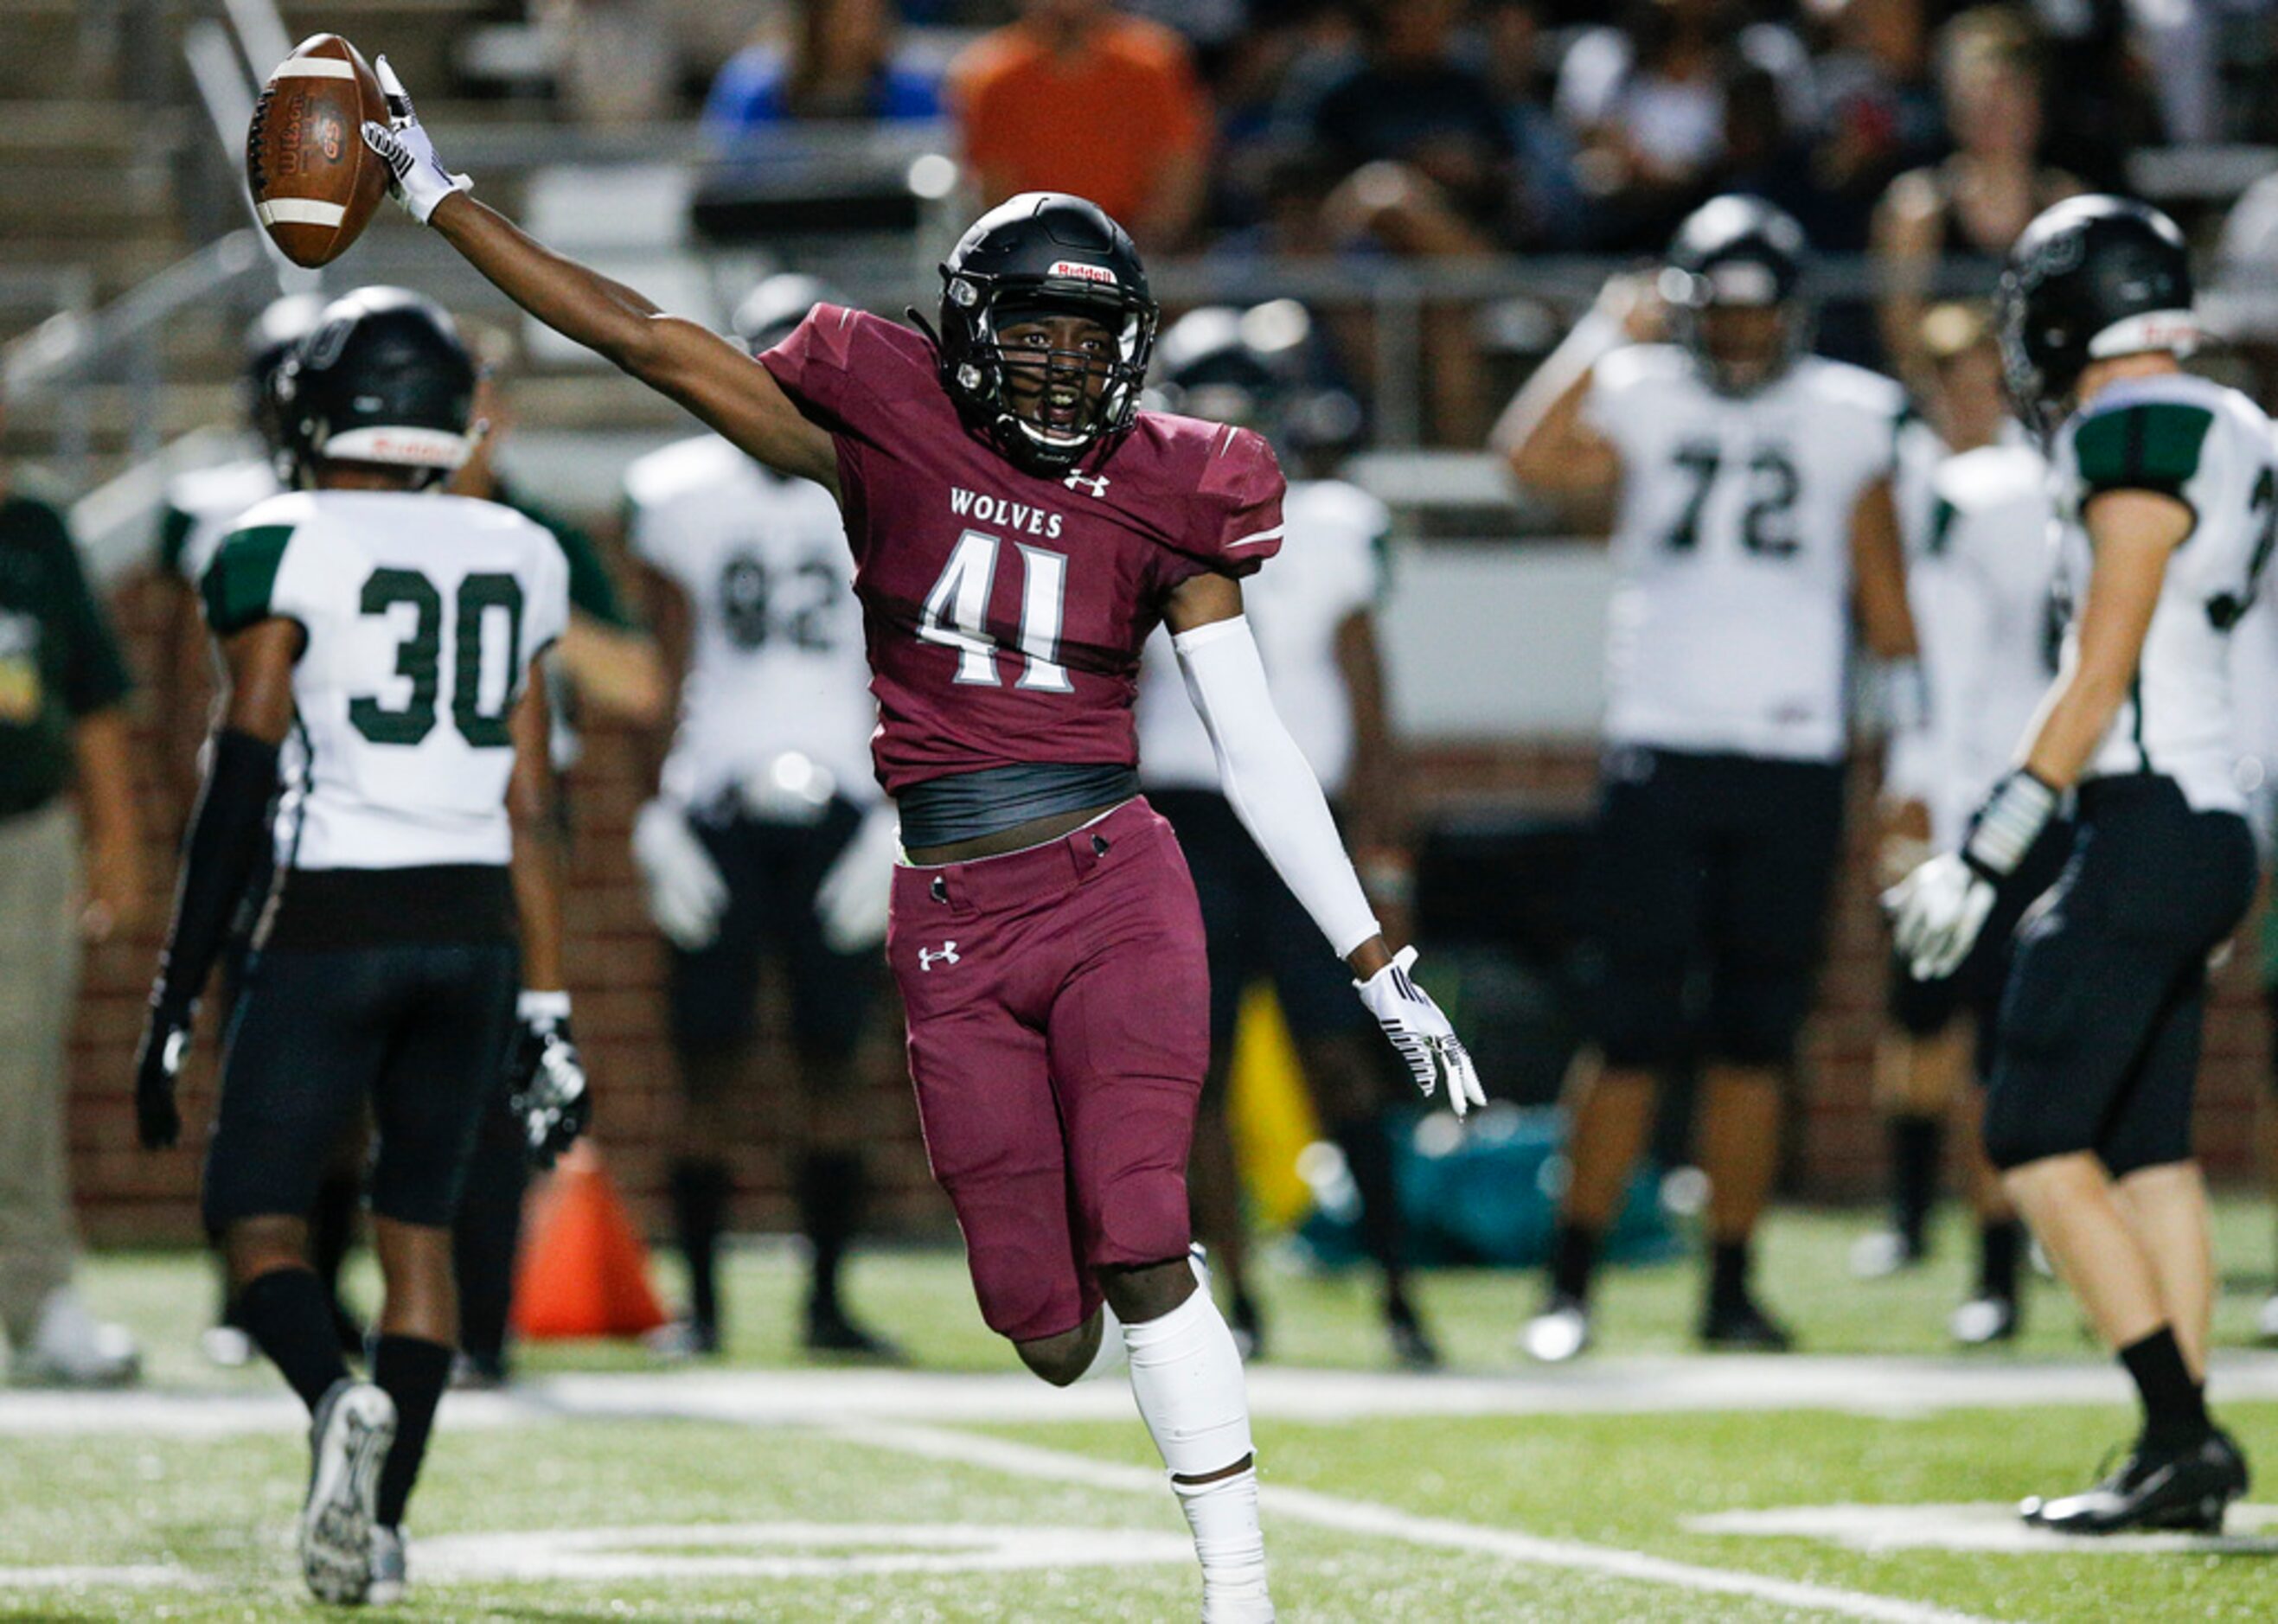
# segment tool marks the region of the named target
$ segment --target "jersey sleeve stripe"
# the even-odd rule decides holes
[[[232,533],[225,541],[199,583],[209,625],[217,636],[229,636],[269,617],[276,577],[294,527],[288,525],[261,525]]]
[[[1277,525],[1267,530],[1253,533],[1225,544],[1223,551],[1230,553],[1280,540],[1283,537],[1285,526]]]

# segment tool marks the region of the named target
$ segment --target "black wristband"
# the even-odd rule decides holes
[[[152,996],[154,1008],[187,1013],[201,995],[270,836],[269,808],[277,786],[279,747],[240,730],[227,728],[217,735],[212,759],[186,844],[173,922]]]

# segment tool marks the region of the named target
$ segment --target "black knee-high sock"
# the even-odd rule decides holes
[[[1744,1303],[1748,1296],[1748,1283],[1752,1260],[1750,1244],[1747,1240],[1715,1242],[1711,1247],[1708,1298],[1711,1307],[1730,1308]]]
[[[1586,1302],[1602,1238],[1601,1231],[1593,1226],[1562,1220],[1554,1237],[1550,1265],[1550,1283],[1554,1292]]]
[[[450,1377],[454,1350],[443,1345],[424,1339],[383,1333],[377,1340],[372,1366],[373,1380],[389,1395],[396,1409],[396,1434],[378,1482],[375,1515],[378,1523],[391,1528],[400,1524],[426,1451],[436,1410]]]
[[[494,1110],[485,1123],[470,1164],[460,1210],[453,1227],[454,1264],[459,1295],[460,1346],[475,1364],[488,1372],[502,1373],[529,1163],[517,1129],[503,1110]]]
[[[677,1163],[671,1172],[670,1188],[677,1235],[691,1279],[691,1317],[698,1325],[716,1329],[719,1323],[716,1269],[718,1243],[722,1231],[730,1180],[728,1166],[720,1161],[691,1159]]]
[[[2024,1239],[2022,1222],[2014,1218],[1984,1223],[1980,1231],[1979,1295],[2014,1300],[2018,1294],[2018,1262]]]
[[[1943,1152],[1944,1124],[1938,1117],[1908,1114],[1892,1117],[1887,1127],[1892,1174],[1893,1227],[1913,1253],[1923,1251],[1928,1217],[1935,1199]]]
[[[794,1180],[800,1224],[813,1251],[812,1304],[826,1309],[837,1308],[839,1272],[845,1251],[858,1228],[867,1193],[866,1168],[859,1152],[840,1150],[811,1153],[801,1159]]]
[[[1402,1254],[1405,1231],[1399,1208],[1392,1147],[1380,1121],[1369,1117],[1340,1123],[1332,1129],[1332,1139],[1342,1154],[1361,1202],[1360,1228],[1363,1247],[1384,1272],[1388,1306],[1404,1301],[1404,1269]]]
[[[2186,1447],[2205,1438],[2211,1426],[2200,1384],[2192,1378],[2170,1327],[2161,1329],[2119,1350],[2118,1356],[2137,1387],[2144,1412],[2144,1441],[2156,1445]]]
[[[362,1180],[359,1170],[335,1170],[327,1173],[319,1185],[309,1221],[309,1247],[311,1267],[327,1293],[338,1337],[345,1351],[359,1351],[363,1342],[363,1330],[341,1302],[340,1287],[342,1268],[355,1241],[362,1193]]]
[[[329,1387],[349,1375],[333,1323],[331,1296],[314,1272],[302,1267],[274,1269],[258,1277],[237,1293],[235,1319],[278,1369],[312,1413]]]

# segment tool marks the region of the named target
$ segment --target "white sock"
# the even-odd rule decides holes
[[[1197,1290],[1169,1315],[1123,1328],[1135,1398],[1187,1513],[1203,1570],[1206,1609],[1217,1603],[1221,1617],[1268,1618],[1264,1544],[1257,1517],[1254,1467],[1208,1482],[1199,1482],[1247,1460],[1253,1452],[1242,1369],[1233,1337],[1207,1291]],[[1227,1612],[1225,1608],[1252,1602],[1257,1609]]]

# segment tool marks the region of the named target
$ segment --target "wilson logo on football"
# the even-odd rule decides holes
[[[1062,260],[1055,262],[1050,266],[1048,275],[1056,278],[1062,277],[1114,286],[1118,285],[1118,279],[1112,271],[1105,267],[1084,263]]]

